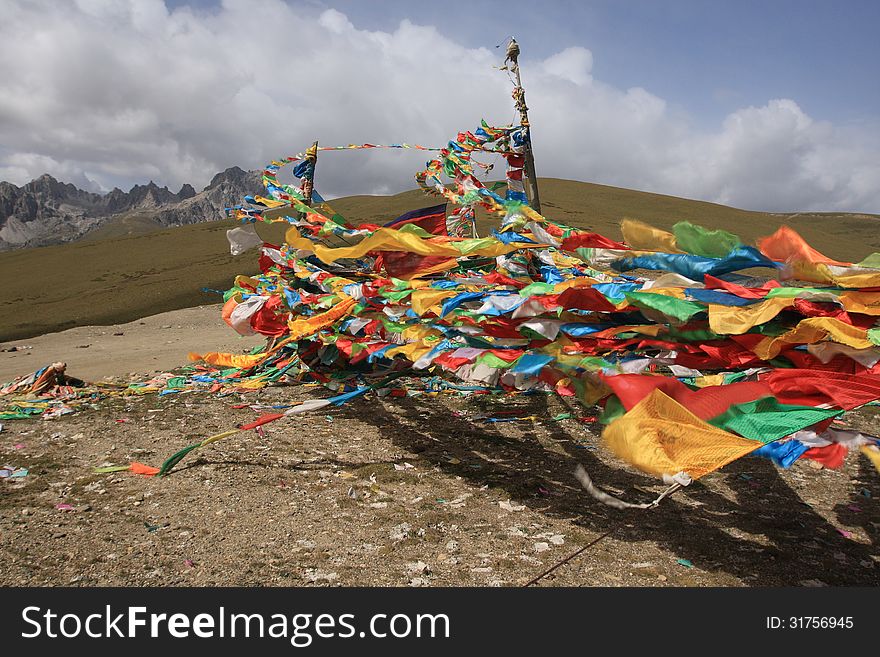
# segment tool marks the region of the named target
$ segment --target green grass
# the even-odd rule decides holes
[[[162,225],[155,220],[151,214],[132,212],[115,217],[102,226],[84,235],[80,241],[98,241],[113,238],[141,235],[163,229]]]
[[[202,288],[227,289],[236,274],[253,274],[257,269],[254,250],[234,258],[229,254],[225,231],[238,223],[219,221],[156,231],[142,218],[132,217],[88,239],[70,244],[0,253],[0,270],[5,290],[0,303],[0,341],[20,339],[82,325],[122,323],[156,313],[219,301],[218,295],[202,292]],[[819,250],[836,259],[857,261],[880,249],[880,215],[820,213],[789,215],[745,211],[715,204],[600,185],[554,179],[539,180],[544,214],[553,219],[620,239],[619,221],[628,216],[668,229],[678,220],[688,220],[708,227],[728,229],[748,241],[770,233],[783,223],[791,225]],[[380,223],[412,209],[441,202],[415,190],[387,197],[357,196],[330,201],[334,208],[353,221]],[[268,241],[281,241],[283,226],[259,226],[260,234]],[[480,218],[481,235],[488,232],[489,220]]]

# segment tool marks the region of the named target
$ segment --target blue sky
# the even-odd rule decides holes
[[[880,211],[880,87],[878,83],[880,2],[675,0],[447,2],[325,0],[193,1],[76,0],[70,3],[10,0],[0,30],[0,177],[21,184],[45,171],[74,183],[106,189],[153,179],[174,188],[185,182],[203,186],[216,170],[235,164],[255,168],[282,154],[293,154],[317,136],[324,143],[411,141],[435,146],[483,118],[496,123],[510,122],[509,83],[496,69],[504,54],[494,46],[514,34],[523,48],[523,74],[531,106],[539,173],[714,201],[751,209]],[[321,165],[324,193],[388,193],[410,187],[421,156],[372,154]]]
[[[546,57],[567,46],[582,46],[594,51],[594,75],[620,87],[642,86],[676,104],[707,127],[743,105],[759,105],[774,97],[792,98],[812,117],[845,123],[880,120],[880,85],[877,80],[880,57],[880,2],[869,0],[573,0],[481,2],[450,0],[444,2],[337,0],[306,3],[318,7],[334,8],[346,14],[358,28],[391,31],[404,19],[437,27],[470,47],[491,47],[513,34],[530,57]],[[209,9],[221,4],[213,1],[181,2],[174,0],[169,6],[188,5]]]
[[[626,0],[578,1],[439,2],[423,3],[394,0],[375,2],[343,0],[321,4],[343,10],[356,25],[369,29],[390,29],[403,19],[450,28],[468,47],[493,46],[512,33],[530,57],[545,57],[567,46],[584,46],[594,53],[594,75],[619,87],[640,86],[680,106],[704,126],[718,121],[741,106],[764,104],[769,98],[791,97],[812,117],[836,121],[877,120],[880,115],[880,85],[877,80],[880,57],[880,2],[851,0]],[[474,11],[474,7],[491,7],[484,11]]]

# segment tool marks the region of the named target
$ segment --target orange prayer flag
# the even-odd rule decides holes
[[[776,261],[785,262],[790,260],[837,265],[851,265],[852,263],[833,260],[811,247],[798,233],[784,224],[773,234],[757,240],[757,246],[764,255]]]
[[[137,462],[132,462],[129,469],[132,473],[144,475],[149,476],[153,476],[157,475],[160,471],[160,469],[155,467],[150,466]]]

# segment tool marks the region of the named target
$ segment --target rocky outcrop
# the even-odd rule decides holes
[[[232,167],[215,175],[210,184],[199,193],[190,185],[185,183],[177,194],[150,181],[147,185],[136,185],[126,192],[116,188],[103,195],[82,190],[69,183],[63,183],[46,174],[20,187],[7,182],[0,182],[0,251],[55,244],[72,241],[118,217],[133,213],[148,217],[164,227],[216,220],[224,217],[224,208],[239,204],[244,196],[261,192],[260,171],[245,171],[238,167]]]
[[[245,171],[236,166],[216,174],[207,187],[201,192],[157,212],[154,218],[163,225],[172,226],[196,223],[224,218],[224,208],[241,204],[245,195],[259,194],[264,191],[261,181],[261,171]]]

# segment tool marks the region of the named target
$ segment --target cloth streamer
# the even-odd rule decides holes
[[[587,406],[602,404],[603,441],[632,468],[684,485],[754,451],[787,468],[799,458],[813,458],[837,468],[855,448],[873,458],[877,439],[844,440],[829,433],[831,421],[846,422],[848,412],[880,399],[880,272],[871,256],[856,264],[821,254],[786,225],[751,246],[732,232],[681,221],[668,231],[624,218],[619,236],[578,229],[535,211],[526,201],[522,186],[524,133],[521,126],[492,126],[483,121],[474,131],[462,131],[438,150],[404,144],[328,147],[271,162],[263,170],[264,196],[250,196],[227,213],[244,224],[228,233],[231,253],[259,246],[259,258],[248,275],[238,276],[224,295],[222,317],[238,334],[266,336],[267,346],[250,355],[204,351],[187,370],[109,390],[93,384],[75,389],[44,369],[0,387],[4,402],[0,419],[52,418],[83,408],[110,394],[185,394],[197,391],[244,394],[275,384],[324,386],[331,396],[284,409],[268,409],[255,421],[208,437],[167,458],[160,472],[166,475],[186,453],[247,429],[373,394],[396,396],[557,394]],[[360,221],[340,215],[313,190],[316,153],[371,148],[431,150],[431,158],[415,178],[432,200],[402,215]],[[282,223],[286,227],[284,244],[255,243],[259,223]],[[504,159],[508,171],[502,184],[481,182],[492,158]],[[495,222],[488,237],[476,237],[477,214]],[[818,445],[792,437],[804,432],[836,437]],[[410,381],[389,390],[372,381],[403,375]],[[286,166],[300,177],[300,187],[281,181]]]

